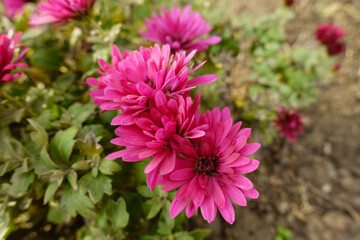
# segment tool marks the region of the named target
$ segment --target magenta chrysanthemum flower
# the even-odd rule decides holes
[[[339,41],[334,41],[336,42],[328,43],[327,46],[327,51],[329,55],[338,55],[342,54],[345,50],[345,45],[344,43]]]
[[[97,71],[101,74],[100,82],[94,78],[87,79],[87,84],[100,88],[90,93],[95,100],[95,104],[99,105],[103,111],[110,110],[122,110],[122,114],[118,118],[119,125],[127,125],[134,124],[134,117],[146,111],[149,111],[149,99],[153,96],[155,91],[161,91],[166,94],[174,96],[182,94],[186,94],[198,84],[202,84],[209,83],[217,79],[217,76],[212,74],[199,76],[189,80],[189,75],[191,74],[204,64],[203,63],[193,69],[192,66],[188,67],[187,65],[195,54],[195,50],[187,55],[184,53],[171,54],[169,45],[165,45],[160,47],[157,45],[149,48],[141,47],[139,51],[125,52],[123,56],[115,45],[112,51],[112,66],[100,59],[98,63],[103,71]]]
[[[27,0],[4,0],[3,2],[5,10],[6,10],[6,14],[9,18],[13,18],[16,13],[18,13],[22,12],[23,5],[26,4]]]
[[[182,10],[174,6],[169,13],[163,6],[162,11],[162,15],[159,16],[153,15],[151,19],[146,19],[146,25],[147,31],[139,31],[139,33],[143,35],[148,40],[164,44],[169,44],[174,52],[184,50],[191,51],[193,50],[202,51],[207,49],[209,45],[213,45],[218,43],[221,41],[221,37],[217,36],[213,36],[201,39],[202,36],[208,33],[212,30],[211,26],[196,12],[191,12],[191,6],[189,5]]]
[[[331,55],[337,55],[342,54],[345,50],[345,45],[340,39],[345,35],[345,31],[341,28],[332,24],[333,23],[328,23],[330,24],[324,24],[319,26],[316,32],[316,36],[318,41],[325,45],[326,45],[328,54]]]
[[[38,6],[37,12],[31,15],[29,23],[31,25],[38,25],[52,23],[60,23],[57,26],[63,25],[77,17],[78,17],[86,13],[92,6],[95,0],[43,0]]]
[[[279,129],[280,133],[281,136],[284,137],[288,138],[291,142],[295,144],[296,140],[296,134],[300,133],[304,133],[302,120],[302,116],[299,114],[298,109],[293,110],[285,109],[284,107],[280,106],[277,110],[277,117],[274,121]]]
[[[333,23],[328,23],[330,24],[323,24],[318,26],[316,33],[316,37],[318,41],[324,44],[328,44],[333,43],[340,39],[341,38],[345,35],[345,31],[341,28],[332,24]]]
[[[156,91],[149,103],[150,111],[144,112],[137,117],[133,125],[120,125],[119,119],[121,120],[121,114],[112,120],[112,125],[119,125],[115,132],[118,137],[110,142],[120,146],[126,146],[126,149],[113,153],[106,157],[110,159],[122,157],[123,160],[130,162],[140,161],[150,157],[154,157],[144,170],[148,175],[148,186],[153,190],[156,185],[159,174],[166,174],[170,172],[174,169],[177,154],[172,147],[175,137],[179,138],[190,139],[201,137],[205,134],[203,130],[207,128],[207,124],[202,124],[194,126],[194,120],[198,114],[198,106],[200,99],[199,94],[192,103],[191,97],[184,97],[179,94],[176,98],[167,96],[161,91]]]
[[[199,207],[204,218],[210,223],[215,219],[218,209],[226,221],[232,224],[235,219],[234,209],[230,200],[241,206],[246,206],[246,197],[256,199],[259,194],[254,188],[252,182],[247,178],[243,174],[252,172],[258,168],[259,162],[249,158],[261,145],[257,143],[246,144],[250,136],[251,129],[246,128],[239,131],[241,125],[241,121],[232,126],[233,121],[230,116],[230,111],[227,107],[221,111],[216,107],[213,111],[208,111],[197,119],[197,124],[203,125],[204,124],[208,125],[204,136],[189,141],[183,138],[175,136],[173,147],[177,154],[177,159],[175,167],[171,173],[160,176],[159,184],[164,185],[162,190],[168,191],[180,187],[177,192],[175,197],[172,202],[170,209],[170,215],[173,219],[186,207],[186,213],[187,217],[193,216]]]
[[[20,52],[17,58],[13,62],[14,55],[14,51],[22,46],[22,45],[18,43],[22,33],[20,32],[14,36],[14,31],[12,28],[7,35],[0,33],[0,81],[8,82],[13,80],[13,79],[23,75],[23,72],[19,72],[14,74],[10,74],[11,71],[17,68],[22,67],[28,67],[27,63],[21,63],[19,62],[25,54],[29,48],[27,48]]]

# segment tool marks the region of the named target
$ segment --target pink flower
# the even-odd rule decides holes
[[[285,5],[290,6],[292,6],[295,0],[284,0]]]
[[[151,111],[144,112],[137,117],[133,125],[120,125],[119,119],[121,120],[121,114],[113,119],[112,125],[119,125],[115,132],[118,137],[110,141],[114,144],[121,146],[126,146],[126,149],[113,153],[106,157],[110,159],[122,157],[123,161],[131,162],[140,161],[150,157],[154,157],[144,170],[148,175],[148,186],[153,190],[157,182],[159,174],[166,174],[171,172],[175,168],[176,153],[172,147],[175,137],[187,139],[191,139],[203,136],[205,134],[203,130],[207,128],[207,124],[202,124],[194,126],[194,120],[198,114],[198,106],[200,99],[199,94],[192,103],[191,97],[184,97],[180,95],[173,97],[166,96],[162,91],[157,91],[151,98],[149,106]]]
[[[213,36],[206,38],[200,38],[204,35],[208,33],[212,30],[211,26],[196,12],[191,12],[191,6],[189,5],[182,10],[174,6],[169,13],[163,6],[162,11],[162,15],[159,16],[153,15],[151,19],[146,19],[146,25],[147,31],[139,31],[139,33],[143,35],[148,40],[164,44],[169,44],[174,52],[184,50],[191,51],[193,50],[202,51],[207,49],[209,45],[213,45],[218,43],[221,41],[221,37],[217,36]]]
[[[258,198],[258,193],[254,188],[252,182],[242,174],[251,173],[258,168],[259,161],[248,158],[261,146],[257,143],[246,144],[250,136],[251,129],[247,128],[240,130],[241,122],[232,125],[233,122],[230,116],[230,111],[227,107],[221,111],[216,107],[214,110],[205,112],[201,117],[197,118],[197,124],[204,124],[208,125],[204,136],[189,141],[183,138],[175,136],[173,148],[177,152],[175,169],[170,173],[160,176],[159,184],[164,185],[162,190],[167,191],[179,188],[172,202],[170,209],[170,215],[173,219],[186,207],[185,213],[187,217],[193,216],[199,207],[204,218],[210,223],[215,219],[218,209],[226,221],[232,224],[235,219],[234,209],[230,200],[241,206],[246,206],[246,197],[254,199]]]
[[[279,129],[280,133],[281,136],[284,137],[288,138],[291,142],[295,144],[296,140],[296,134],[299,133],[304,133],[302,119],[301,121],[302,116],[298,113],[298,109],[292,110],[286,109],[282,106],[277,108],[277,119],[275,120],[274,121]]]
[[[112,50],[112,66],[100,59],[98,62],[103,71],[97,71],[101,74],[100,82],[93,78],[86,79],[89,85],[99,87],[89,95],[95,99],[95,103],[101,107],[102,111],[111,110],[122,110],[123,114],[119,115],[118,121],[119,125],[129,125],[135,123],[134,118],[143,112],[149,111],[149,99],[153,96],[155,91],[161,91],[167,95],[174,96],[184,94],[189,94],[189,91],[199,84],[209,83],[216,80],[217,76],[213,74],[198,76],[189,80],[189,76],[205,63],[203,63],[194,68],[186,66],[195,54],[195,50],[187,55],[183,53],[170,54],[170,45],[165,45],[161,48],[157,45],[149,48],[141,47],[139,51],[134,51],[130,53],[125,51],[123,55],[115,45]]]
[[[327,51],[329,55],[338,55],[342,54],[345,50],[345,45],[344,43],[339,41],[334,41],[336,42],[328,43],[327,46]]]
[[[316,36],[318,41],[324,44],[330,44],[335,42],[341,38],[345,35],[345,31],[341,28],[332,24],[333,23],[328,23],[330,24],[325,24],[319,25],[318,29],[317,27]]]
[[[57,27],[63,25],[77,17],[78,17],[86,13],[92,6],[95,0],[42,0],[44,1],[38,4],[38,9],[36,13],[32,14],[29,23],[31,26],[51,23],[61,23]]]
[[[332,68],[334,71],[338,71],[341,67],[341,63],[335,63],[332,67]]]
[[[6,14],[9,18],[13,18],[16,13],[18,13],[22,12],[23,5],[26,4],[27,0],[4,0],[4,7],[6,10]]]
[[[17,44],[21,36],[21,32],[17,33],[14,37],[14,29],[10,29],[7,35],[0,33],[0,81],[8,82],[13,80],[13,79],[23,75],[23,72],[19,72],[14,74],[10,74],[11,71],[17,68],[22,67],[28,67],[28,65],[24,63],[18,63],[28,50],[29,48],[24,49],[13,62],[14,55],[14,51],[22,46],[21,44]]]

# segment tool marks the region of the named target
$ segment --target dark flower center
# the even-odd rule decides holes
[[[196,164],[195,169],[196,167],[197,174],[205,174],[208,176],[212,176],[217,172],[218,164],[219,166],[218,158],[216,157],[209,157],[211,158],[204,157],[200,157]]]

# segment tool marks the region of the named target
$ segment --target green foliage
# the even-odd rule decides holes
[[[293,235],[291,230],[283,227],[282,226],[278,226],[276,230],[277,232],[277,234],[274,240],[284,240],[291,239]]]

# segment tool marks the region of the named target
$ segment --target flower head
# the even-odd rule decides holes
[[[261,145],[257,143],[246,144],[252,130],[247,128],[240,130],[241,122],[234,124],[230,116],[230,111],[227,107],[221,111],[216,107],[213,111],[208,111],[198,118],[196,122],[201,125],[205,124],[209,127],[204,130],[205,135],[197,138],[188,140],[175,136],[173,147],[177,153],[175,169],[170,173],[160,176],[159,184],[163,185],[162,190],[168,191],[180,187],[177,192],[175,197],[172,202],[170,209],[170,215],[172,218],[176,216],[186,207],[186,213],[187,217],[192,217],[199,207],[203,216],[209,223],[215,219],[218,209],[226,221],[232,224],[235,219],[234,210],[230,200],[241,206],[246,206],[246,201],[245,197],[252,198],[257,198],[259,194],[254,188],[252,182],[247,178],[243,174],[252,172],[258,168],[259,162],[249,158]]]
[[[316,32],[316,36],[318,41],[324,44],[329,44],[333,43],[337,41],[345,35],[345,31],[341,28],[332,24],[333,23],[328,23],[330,24],[323,24],[318,27]]]
[[[12,28],[7,35],[0,33],[0,81],[8,82],[24,74],[20,72],[14,74],[10,74],[11,71],[19,67],[28,67],[28,65],[24,63],[18,63],[25,54],[29,48],[27,48],[21,51],[17,58],[13,61],[15,50],[21,47],[22,45],[18,43],[22,33],[20,32],[14,36],[14,31]]]
[[[174,52],[185,50],[190,51],[194,50],[201,51],[206,50],[209,45],[213,45],[219,43],[222,39],[218,36],[213,36],[205,38],[200,38],[204,35],[208,33],[212,30],[211,26],[196,12],[191,12],[191,6],[189,5],[182,10],[174,6],[169,13],[163,6],[162,11],[162,15],[159,16],[153,15],[151,19],[146,19],[146,25],[147,31],[139,31],[139,33],[143,35],[148,40],[164,44],[169,44]]]
[[[339,41],[337,41],[327,44],[327,51],[329,55],[338,55],[342,54],[345,50],[345,45],[344,43]]]
[[[285,5],[290,6],[292,6],[295,0],[284,0]]]
[[[38,25],[52,23],[59,23],[59,25],[63,25],[77,17],[86,13],[92,6],[95,0],[43,0],[38,6],[37,12],[31,15],[29,23],[31,25]]]
[[[217,76],[212,74],[199,76],[189,80],[189,75],[203,65],[203,63],[194,68],[186,66],[195,54],[195,50],[187,55],[184,53],[171,54],[169,45],[160,46],[156,45],[149,48],[141,47],[139,51],[133,51],[130,53],[126,51],[122,54],[116,46],[113,47],[112,56],[112,66],[100,59],[98,63],[103,71],[97,71],[101,74],[100,82],[93,78],[86,79],[89,85],[100,88],[91,92],[91,97],[95,98],[95,104],[99,105],[103,111],[110,110],[122,110],[123,113],[119,116],[119,125],[127,125],[134,124],[134,118],[143,112],[149,112],[149,101],[156,91],[162,91],[164,94],[173,96],[186,94],[197,85],[211,82],[216,80]]]
[[[27,0],[4,0],[4,7],[6,11],[6,15],[10,18],[13,18],[16,13],[22,12],[23,5],[26,4]]]
[[[287,138],[293,143],[297,142],[296,141],[296,134],[298,133],[302,133],[304,132],[303,127],[302,117],[299,113],[297,109],[293,110],[285,109],[284,107],[280,106],[277,110],[277,117],[274,121],[279,129],[281,137],[285,137]]]
[[[203,136],[205,134],[203,130],[207,128],[207,124],[198,125],[194,126],[194,120],[198,114],[198,106],[200,99],[200,94],[196,97],[193,103],[190,96],[186,97],[180,95],[173,97],[166,96],[162,91],[156,91],[150,102],[150,112],[144,112],[137,117],[133,125],[120,125],[122,113],[112,121],[112,125],[119,125],[115,132],[118,137],[112,140],[114,144],[127,147],[126,149],[113,153],[107,156],[109,159],[122,157],[124,161],[133,162],[143,160],[150,157],[154,157],[144,170],[148,175],[148,185],[152,190],[156,185],[159,174],[166,174],[172,171],[175,167],[176,153],[172,147],[175,137],[187,139],[192,139]]]

